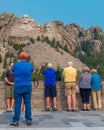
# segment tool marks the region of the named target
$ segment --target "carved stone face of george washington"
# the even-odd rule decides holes
[[[22,23],[24,24],[28,24],[30,19],[28,15],[27,16],[26,14],[22,16]]]

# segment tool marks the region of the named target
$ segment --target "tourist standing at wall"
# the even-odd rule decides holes
[[[62,80],[62,70],[59,65],[58,67],[57,65],[56,76],[57,86],[61,87],[60,86],[60,84]]]
[[[57,65],[56,76],[56,81],[61,82],[62,78],[62,70],[59,65],[58,67]]]
[[[14,107],[14,75],[12,71],[11,70],[11,69],[14,64],[15,63],[10,63],[10,68],[6,73],[5,77],[6,87],[6,107],[7,107],[6,111],[8,112],[12,112]]]
[[[96,110],[100,110],[102,108],[101,97],[101,88],[102,90],[101,83],[101,78],[99,74],[98,74],[96,69],[92,69],[91,72],[92,76],[91,85],[91,90],[93,105],[93,109]]]
[[[34,68],[31,63],[27,62],[26,59],[28,58],[28,54],[25,52],[21,52],[19,55],[19,57],[20,61],[16,62],[12,68],[12,72],[14,73],[14,96],[15,102],[14,113],[13,122],[10,123],[10,125],[17,126],[19,125],[19,121],[21,109],[22,98],[23,98],[25,106],[25,113],[26,123],[27,125],[31,125],[32,124],[31,109],[31,96],[32,88],[31,77],[33,72],[35,72],[34,69]]]
[[[83,70],[84,71],[81,75],[79,81],[80,92],[82,100],[83,109],[81,110],[88,110],[89,112],[90,108],[90,102],[91,88],[91,81],[92,77],[90,73],[89,72],[89,68],[88,67],[84,67]]]
[[[52,63],[50,63],[46,66],[48,67],[45,69],[43,73],[44,75],[44,79],[45,91],[45,95],[46,107],[46,111],[49,111],[50,109],[50,99],[52,96],[53,102],[53,110],[56,111],[57,109],[56,105],[57,103],[56,98],[57,94],[56,89],[56,72],[52,67]]]
[[[39,86],[39,78],[38,80],[39,73],[39,69],[37,67],[35,70],[35,74],[33,74],[32,79],[35,89],[36,88]]]
[[[68,106],[67,111],[76,111],[76,80],[77,72],[75,68],[73,66],[73,62],[68,62],[68,67],[64,68],[62,76],[63,76],[63,79],[65,83],[65,94],[67,97],[67,108]],[[72,107],[71,105],[72,103]]]

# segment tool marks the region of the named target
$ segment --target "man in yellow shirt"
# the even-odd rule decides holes
[[[62,75],[65,83],[65,94],[67,97],[67,103],[68,109],[66,110],[71,111],[76,111],[76,82],[77,70],[73,67],[71,66],[73,66],[73,62],[68,62],[68,67],[64,68],[63,73]],[[72,107],[71,105],[72,103]]]

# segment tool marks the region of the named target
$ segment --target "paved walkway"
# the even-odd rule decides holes
[[[9,125],[8,123],[11,121],[12,121],[13,113],[2,112],[1,110],[0,115],[0,130],[11,129],[16,130],[18,128],[22,130],[25,128],[36,130],[87,130],[85,129],[92,130],[104,130],[104,111],[82,111],[74,112],[60,111],[52,112],[54,111],[49,112],[45,112],[37,111],[33,112],[33,125],[31,126],[26,126],[25,122],[24,113],[21,113],[21,117],[20,122],[18,127],[14,127]]]

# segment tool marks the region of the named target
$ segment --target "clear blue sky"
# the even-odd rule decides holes
[[[19,17],[22,17],[23,14],[28,14],[30,18],[32,18],[42,25],[43,25],[46,23],[56,20],[62,21],[64,24],[64,25],[72,23],[75,23],[86,29],[92,26],[98,26],[102,28],[104,31],[104,0],[0,0],[0,13],[6,12],[13,13]]]

